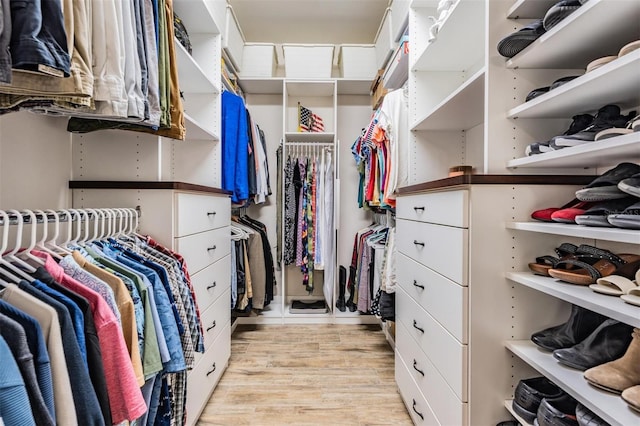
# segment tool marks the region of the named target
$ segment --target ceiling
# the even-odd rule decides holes
[[[269,42],[277,44],[287,43],[344,44],[372,44],[390,0],[228,0],[234,11],[240,26],[247,42]]]

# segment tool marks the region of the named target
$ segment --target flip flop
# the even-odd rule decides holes
[[[500,40],[497,46],[497,49],[500,55],[507,58],[511,58],[523,50],[543,34],[547,31],[544,28],[542,19],[539,19],[530,23],[524,27]]]
[[[624,179],[618,183],[618,188],[622,191],[629,194],[634,196],[640,198],[640,172],[628,178]]]
[[[620,296],[621,299],[626,303],[640,307],[640,287],[637,287],[637,288],[629,290],[627,294]]]
[[[627,294],[632,290],[640,288],[637,283],[640,283],[640,267],[635,274],[635,281],[623,276],[615,275],[611,275],[607,277],[599,278],[596,283],[589,286],[593,291],[603,294],[615,296],[621,296]]]
[[[619,56],[605,56],[592,61],[587,65],[585,74],[593,71],[619,58],[617,57]]]
[[[526,97],[525,102],[527,102],[543,94],[548,92],[550,90],[550,86],[546,86],[548,87],[543,87],[532,90]]]
[[[579,190],[575,193],[577,199],[581,201],[600,201],[623,198],[627,197],[627,194],[618,188],[618,183],[624,179],[628,178],[636,174],[640,174],[640,165],[634,163],[624,162],[614,167],[595,179],[585,187]]]
[[[572,265],[580,268],[570,270],[557,268],[553,268],[548,271],[550,276],[569,283],[584,286],[596,283],[597,279],[612,275],[619,275],[631,278],[640,265],[640,256],[633,254],[624,254],[616,255],[610,252],[610,255],[606,258],[602,258],[591,264],[581,260],[570,259],[558,262],[558,267],[563,267],[567,265]]]
[[[640,49],[640,40],[636,40],[636,41],[631,42],[621,48],[618,54],[618,57],[621,57],[638,49]]]
[[[558,257],[548,255],[536,257],[536,261],[528,264],[530,270],[536,275],[549,276],[549,269],[557,267],[558,263],[562,260],[573,258],[578,247],[570,243],[562,243],[560,246],[554,249]]]

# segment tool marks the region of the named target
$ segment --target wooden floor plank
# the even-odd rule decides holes
[[[238,325],[232,337],[232,353],[228,367],[202,413],[197,425],[203,426],[222,425],[255,425],[260,426],[279,425],[352,425],[356,426],[391,425],[413,425],[397,389],[394,378],[394,354],[378,325],[292,325]]]

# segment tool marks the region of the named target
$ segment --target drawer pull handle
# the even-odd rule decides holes
[[[417,403],[415,399],[413,399],[413,404],[412,408],[415,413],[423,420],[424,420],[424,418],[423,414],[416,410],[416,407]]]
[[[423,290],[425,289],[425,286],[420,284],[419,285],[415,279],[413,282],[413,284],[414,286],[419,288]]]
[[[418,327],[416,320],[413,320],[413,327],[417,329],[418,330],[423,333],[425,332],[423,328]]]
[[[417,368],[417,362],[414,358],[413,364],[413,368],[424,377],[425,375],[424,371],[421,370]]]
[[[216,321],[214,320],[211,326],[209,326],[206,330],[207,332],[216,327]]]
[[[211,215],[215,216],[217,213],[214,211],[212,212],[207,212],[207,216],[213,216]]]
[[[209,290],[216,287],[217,285],[218,284],[214,281],[212,284],[206,287],[206,290]]]
[[[425,243],[423,242],[419,242],[416,240],[414,240],[413,243],[415,245],[419,245],[423,247],[425,246]]]
[[[423,206],[414,206],[413,209],[417,212],[419,210],[420,210],[424,211],[425,209],[425,207]]]
[[[207,251],[215,250],[217,248],[216,245],[211,246],[213,247],[209,247],[208,246]]]
[[[214,372],[216,371],[216,366],[215,361],[212,366],[212,369],[206,373],[206,376],[208,376]]]

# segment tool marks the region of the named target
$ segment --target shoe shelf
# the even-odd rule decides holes
[[[639,38],[638,23],[640,19],[640,2],[634,1],[604,0],[590,0],[532,43],[506,63],[507,68],[545,68],[568,69],[585,68],[588,63],[601,57],[616,54],[620,48],[626,44]]]
[[[520,230],[571,237],[586,238],[614,242],[634,244],[640,244],[640,231],[636,230],[616,228],[592,227],[574,224],[535,222],[507,222],[504,226],[508,229]]]
[[[484,122],[484,83],[485,69],[482,68],[461,85],[458,89],[427,113],[413,125],[411,130],[465,130]]]
[[[513,399],[509,399],[504,402],[505,407],[509,412],[521,425],[528,426],[532,426],[533,424],[528,422],[514,411],[512,407]]]
[[[545,376],[590,410],[612,426],[627,426],[640,424],[640,414],[633,412],[619,395],[601,390],[589,384],[583,376],[584,372],[566,367],[555,360],[551,353],[542,351],[532,342],[526,340],[522,341],[508,341],[505,346],[513,353],[539,372]]]
[[[192,56],[187,51],[177,39],[174,39],[178,69],[179,81],[180,90],[185,93],[203,93],[207,94],[211,93],[216,94],[220,93],[219,85],[213,82],[202,69]]]
[[[558,298],[568,302],[636,327],[640,327],[640,307],[635,306],[624,302],[620,297],[601,294],[594,291],[587,286],[576,285],[557,280],[553,278],[539,276],[529,272],[510,272],[505,275],[510,280],[526,286],[533,289]]]
[[[554,151],[511,160],[507,162],[507,168],[527,167],[532,168],[570,168],[607,167],[614,163],[631,161],[640,163],[640,131],[594,142],[588,142],[582,145],[569,147]]]
[[[473,65],[482,61],[485,50],[484,24],[485,6],[484,2],[472,0],[459,0],[449,11],[437,34],[437,38],[427,46],[419,55],[411,68],[412,71],[464,71],[470,69]]]
[[[559,1],[557,0],[517,0],[509,10],[507,14],[507,18],[516,19],[529,19],[542,18],[549,9],[551,7]]]
[[[597,111],[601,107],[607,104],[618,104],[622,109],[636,107],[640,102],[640,78],[638,78],[640,67],[640,48],[615,60],[593,71],[584,74],[577,78],[508,111],[507,116],[511,118],[568,118],[578,113]]]

